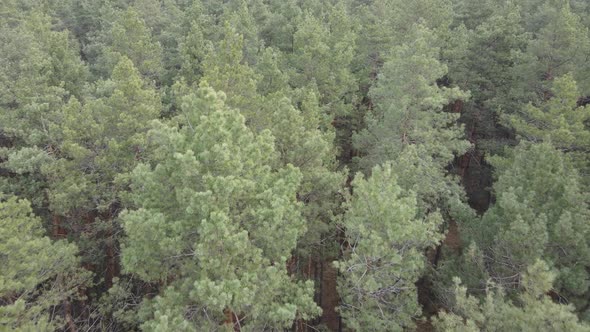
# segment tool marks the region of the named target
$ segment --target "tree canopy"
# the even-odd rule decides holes
[[[372,331],[435,330],[448,331],[507,330],[588,331],[590,327],[590,58],[590,5],[584,0],[65,0],[0,0],[0,269],[0,331]]]

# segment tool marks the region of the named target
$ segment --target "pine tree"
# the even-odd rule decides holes
[[[549,143],[531,144],[521,143],[508,159],[496,159],[494,164],[499,175],[498,180],[495,184],[496,202],[485,214],[482,218],[466,225],[465,234],[481,249],[480,254],[483,258],[485,269],[495,283],[501,286],[510,293],[522,288],[522,278],[527,266],[533,264],[536,259],[542,259],[557,271],[555,286],[555,292],[580,310],[587,310],[588,294],[589,288],[587,268],[590,264],[590,244],[587,240],[590,229],[587,222],[590,214],[587,204],[587,195],[581,188],[579,175],[560,151],[555,150]],[[474,288],[482,286],[479,280],[480,285],[468,285]]]
[[[251,1],[242,0],[234,2],[235,8],[234,10],[231,5],[225,7],[224,14],[220,20],[227,22],[237,31],[243,36],[243,62],[254,65],[260,53],[264,48],[264,44],[260,36],[259,28],[263,26],[268,15],[266,5],[259,0]]]
[[[218,91],[223,91],[226,95],[228,105],[238,109],[245,115],[247,119],[251,118],[250,114],[255,114],[259,109],[262,101],[260,96],[257,92],[257,82],[259,78],[252,68],[244,59],[243,49],[244,47],[244,37],[232,26],[226,21],[223,30],[223,38],[216,47],[210,49],[205,58],[203,65],[204,70],[202,81],[206,82],[213,88]]]
[[[178,75],[182,62],[179,46],[185,37],[190,37],[190,22],[194,19],[188,3],[180,1],[168,0],[138,0],[133,2],[132,7],[150,31],[152,38],[152,43],[158,43],[161,48],[161,61],[162,71],[160,77],[163,88],[174,84],[174,78]]]
[[[342,220],[342,225],[345,229],[347,242],[344,258],[336,264],[340,271],[338,290],[342,300],[340,311],[347,326],[357,330],[376,330],[400,331],[413,327],[413,319],[421,316],[421,308],[417,301],[417,293],[415,284],[425,270],[425,258],[422,251],[438,244],[443,236],[437,231],[442,222],[440,214],[432,213],[424,217],[419,216],[416,194],[402,189],[398,184],[398,177],[391,163],[373,168],[371,177],[366,179],[359,173],[352,184],[354,193],[346,204],[346,212]]]
[[[78,47],[67,31],[56,31],[50,17],[38,11],[30,11],[16,24],[8,24],[8,20],[0,25],[3,31],[0,46],[2,54],[0,66],[0,117],[1,129],[4,134],[16,139],[17,145],[42,145],[47,143],[47,127],[55,112],[70,95],[79,95],[85,82],[87,71],[77,54]]]
[[[50,126],[52,137],[56,143],[56,151],[51,157],[53,161],[41,166],[41,171],[47,179],[47,194],[51,211],[57,216],[66,218],[63,226],[75,238],[84,254],[84,263],[93,265],[104,261],[106,273],[102,280],[107,288],[111,286],[112,280],[118,273],[116,253],[120,227],[116,216],[121,208],[121,194],[127,190],[127,183],[121,179],[136,166],[143,157],[143,152],[147,144],[145,135],[150,121],[158,117],[160,110],[160,100],[154,90],[144,86],[139,73],[128,58],[123,57],[114,69],[110,80],[97,82],[95,93],[95,97],[80,101],[73,97],[63,108],[59,123],[55,123]]]
[[[2,267],[0,271],[0,329],[15,331],[49,331],[74,326],[71,309],[71,302],[78,298],[78,289],[88,283],[89,273],[78,269],[77,247],[62,240],[53,243],[44,233],[40,219],[34,215],[28,201],[2,195],[0,202],[0,261]],[[56,312],[60,307],[64,309]]]
[[[192,84],[197,83],[200,79],[203,73],[203,61],[205,60],[208,48],[208,43],[204,36],[203,28],[199,21],[194,20],[191,24],[188,33],[179,44],[179,51],[181,62],[179,74],[187,83]]]
[[[373,0],[369,1],[353,1],[354,18],[360,21],[355,58],[353,68],[361,87],[365,91],[373,82],[377,74],[387,57],[392,45],[397,45],[413,42],[414,36],[413,32],[417,25],[422,25],[432,30],[438,36],[431,41],[436,42],[431,46],[438,47],[446,46],[446,41],[453,16],[453,9],[451,1],[421,0],[412,1],[394,0]]]
[[[519,107],[524,100],[522,95],[515,103],[513,90],[518,83],[514,74],[515,66],[520,54],[525,50],[529,38],[522,26],[523,20],[516,5],[511,3],[500,6],[490,6],[490,13],[483,18],[479,18],[476,13],[469,12],[468,17],[464,17],[458,22],[470,26],[467,21],[478,18],[476,26],[470,29],[465,29],[463,25],[454,30],[451,47],[443,50],[444,59],[449,63],[448,79],[454,84],[471,92],[471,98],[463,107],[462,119],[470,127],[478,125],[478,134],[487,138],[497,139],[498,134],[494,134],[497,115],[494,113],[500,109],[511,110],[515,107]]]
[[[297,29],[298,24],[302,16],[302,10],[296,0],[266,0],[269,14],[264,26],[261,27],[260,34],[265,43],[265,45],[274,47],[283,52],[290,53],[293,51],[293,41],[294,33]]]
[[[343,3],[330,8],[326,18],[313,16],[310,12],[305,13],[293,37],[293,52],[290,57],[290,66],[296,70],[291,75],[290,83],[296,87],[307,87],[311,84],[315,84],[320,94],[320,101],[326,113],[333,117],[347,115],[351,109],[351,96],[356,90],[356,84],[355,79],[350,70],[356,44],[355,24]]]
[[[504,293],[502,288],[497,286],[492,283],[487,285],[485,298],[483,302],[472,296],[467,295],[467,289],[460,285],[460,279],[455,278],[455,286],[456,306],[451,313],[441,312],[434,321],[435,328],[440,331],[532,331],[590,331],[590,326],[579,321],[572,306],[556,303],[546,294],[551,291],[552,283],[555,277],[545,262],[539,260],[527,268],[527,273],[522,277],[525,289],[519,296],[518,301],[511,301]]]
[[[0,0],[0,191],[10,196],[0,198],[0,264],[0,330],[273,330],[335,327],[338,295],[346,325],[357,330],[410,330],[420,313],[416,288],[432,285],[444,310],[435,324],[441,330],[589,330],[577,320],[590,320],[590,259],[588,191],[590,71],[590,5],[584,0],[200,0]],[[362,172],[351,185],[348,169]],[[335,288],[335,261],[340,272],[338,293]],[[465,288],[455,285],[452,277],[460,277]]]
[[[127,212],[123,217],[124,228],[129,237],[125,241],[122,260],[125,271],[149,282],[159,282],[162,286],[158,297],[146,303],[147,316],[142,328],[146,330],[179,329],[211,329],[222,323],[246,327],[255,330],[266,327],[283,328],[290,326],[296,318],[311,318],[319,313],[311,297],[312,285],[293,281],[286,271],[286,262],[305,228],[295,194],[302,176],[296,167],[279,165],[272,136],[267,130],[255,135],[244,123],[244,118],[236,111],[225,106],[221,96],[206,86],[195,95],[189,95],[184,100],[181,113],[168,125],[155,121],[149,137],[155,146],[148,163],[138,166],[132,173],[132,200],[137,210]]]
[[[533,21],[532,31],[535,37],[530,42],[525,53],[520,57],[515,73],[518,79],[519,85],[514,92],[520,95],[529,95],[529,100],[542,101],[551,97],[548,93],[551,82],[554,78],[570,73],[578,83],[583,93],[588,94],[590,87],[590,82],[587,75],[589,68],[587,64],[587,57],[590,52],[590,36],[587,27],[583,26],[578,15],[572,12],[567,1],[547,0],[543,5],[539,6],[536,14],[527,20],[529,22]]]
[[[320,106],[320,93],[315,89],[307,87],[293,90],[287,83],[288,72],[283,71],[283,64],[279,62],[280,52],[267,48],[257,60],[257,66],[249,66],[243,54],[243,38],[230,25],[226,23],[224,37],[215,52],[212,48],[204,63],[205,71],[203,79],[214,88],[225,92],[228,105],[237,109],[245,117],[247,126],[257,133],[268,129],[275,138],[275,148],[280,154],[280,161],[282,165],[292,164],[300,169],[303,175],[301,186],[297,191],[298,196],[305,204],[304,212],[310,231],[304,236],[301,251],[309,252],[314,250],[309,246],[317,246],[326,232],[331,231],[327,227],[338,204],[334,196],[343,182],[343,174],[334,172],[336,152],[332,144],[334,140],[334,133],[329,124],[330,117],[326,115]]]
[[[93,39],[93,43],[86,47],[86,51],[95,62],[94,68],[99,77],[105,78],[110,76],[114,67],[120,62],[122,57],[126,57],[131,60],[134,65],[144,77],[150,80],[160,80],[163,73],[162,50],[160,43],[154,39],[151,31],[135,9],[130,7],[125,10],[119,11],[114,13],[115,17],[110,26],[105,26]]]
[[[47,162],[46,152],[54,149],[49,128],[51,123],[57,119],[65,101],[72,96],[81,96],[89,70],[78,57],[79,47],[67,31],[58,31],[59,23],[36,8],[30,11],[18,12],[19,18],[3,20],[0,24],[0,54],[0,133],[2,141],[0,152],[1,170],[11,176],[0,178],[1,191],[18,195],[31,201],[35,208],[41,209],[46,207],[46,199],[43,192],[47,182],[40,172],[40,167]]]
[[[378,77],[377,83],[371,87],[369,94],[376,109],[365,117],[367,128],[358,133],[354,138],[355,147],[362,153],[359,163],[359,169],[366,170],[387,160],[394,160],[408,145],[421,145],[439,166],[443,167],[451,161],[455,155],[465,152],[469,145],[463,138],[462,128],[455,123],[459,115],[443,111],[443,107],[456,100],[468,98],[468,94],[456,88],[439,87],[436,81],[447,73],[447,67],[438,61],[439,49],[432,46],[433,32],[424,27],[420,27],[415,32],[416,40],[411,44],[404,44],[394,48]]]
[[[385,63],[377,79],[377,83],[371,87],[369,93],[375,109],[365,117],[366,128],[353,137],[356,147],[361,153],[356,166],[367,173],[372,165],[389,161],[398,175],[398,184],[403,190],[415,192],[417,198],[416,219],[424,219],[433,211],[439,211],[446,222],[445,229],[452,223],[456,224],[473,218],[473,211],[467,206],[464,191],[456,178],[449,174],[447,167],[453,160],[455,156],[465,152],[469,146],[468,142],[462,139],[464,135],[461,126],[457,124],[458,114],[445,112],[444,107],[457,99],[465,99],[469,95],[457,88],[439,87],[436,80],[446,75],[446,66],[438,61],[439,51],[429,42],[434,36],[431,31],[419,26],[415,33],[418,38],[411,44],[404,44],[394,48],[389,60]],[[441,224],[440,233],[444,229]]]
[[[509,120],[519,136],[525,140],[535,142],[549,141],[556,147],[565,152],[574,151],[590,151],[590,133],[587,129],[585,123],[590,117],[590,107],[578,107],[577,103],[580,95],[577,85],[572,76],[568,74],[553,81],[551,91],[552,97],[538,106],[529,103],[520,113],[510,116]]]
[[[520,138],[527,141],[538,142],[547,141],[557,148],[565,152],[573,158],[582,174],[588,174],[590,168],[588,154],[590,150],[590,134],[587,123],[590,118],[590,106],[579,107],[577,103],[580,95],[577,85],[572,76],[568,74],[553,81],[551,90],[552,98],[536,106],[530,102],[520,112],[507,116],[507,120],[513,127]]]

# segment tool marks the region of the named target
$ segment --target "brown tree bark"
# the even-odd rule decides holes
[[[322,309],[322,314],[321,321],[332,331],[340,331],[340,317],[336,309],[340,305],[340,300],[337,288],[337,277],[338,271],[332,264],[332,260],[327,260],[320,263],[320,268],[321,298],[320,305]]]
[[[52,235],[54,239],[60,239],[64,238],[68,235],[67,234],[66,230],[62,227],[62,217],[56,214],[53,214],[52,219]]]
[[[237,332],[241,331],[240,319],[236,313],[231,310],[226,308],[224,311],[225,317],[224,325],[225,325],[229,327],[234,330],[233,331]]]
[[[113,283],[113,279],[118,276],[118,264],[116,254],[116,241],[114,231],[113,219],[109,218],[107,222],[108,224],[107,232],[106,237],[106,265],[105,284],[107,288],[112,287]]]
[[[76,332],[77,330],[74,320],[72,316],[72,306],[70,301],[69,300],[65,300],[63,305],[64,309],[64,315],[66,322],[68,331],[71,332]]]

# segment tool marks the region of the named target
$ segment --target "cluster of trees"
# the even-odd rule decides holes
[[[441,331],[590,331],[590,63],[590,5],[584,0],[145,0],[3,0],[0,7],[0,330],[41,331],[294,331],[317,330],[399,331],[426,325]],[[327,308],[326,291],[337,300],[337,308]],[[338,312],[339,322],[328,317],[329,310]]]

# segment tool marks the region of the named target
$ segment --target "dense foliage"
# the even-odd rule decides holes
[[[419,329],[449,331],[590,331],[590,6],[583,0],[5,0],[0,2],[0,331],[398,331]]]

